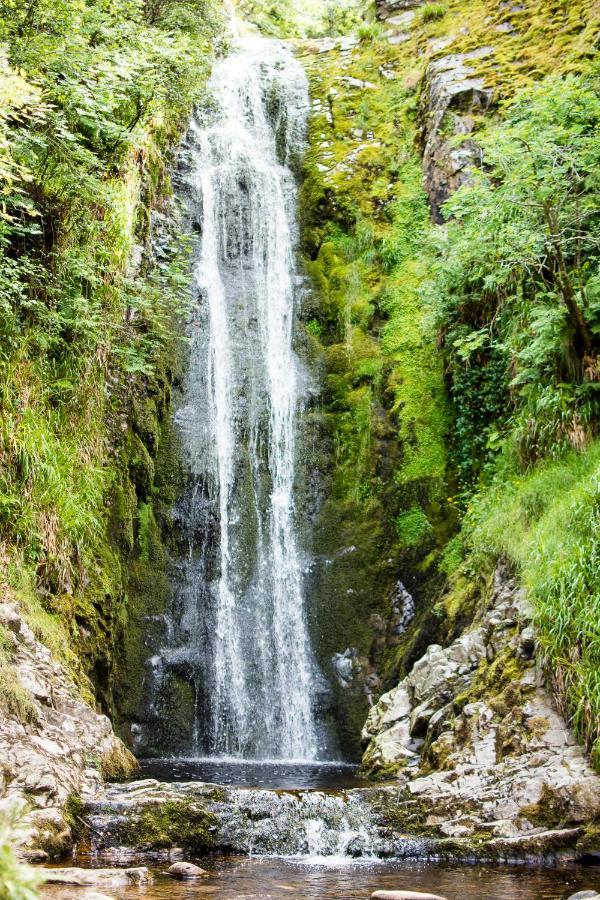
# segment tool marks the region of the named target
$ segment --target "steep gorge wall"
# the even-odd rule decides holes
[[[54,854],[67,850],[77,823],[76,798],[95,790],[103,780],[130,776],[137,764],[115,731],[131,742],[129,709],[140,705],[141,673],[152,613],[162,608],[161,553],[155,520],[168,515],[178,460],[169,429],[170,396],[179,374],[181,319],[186,309],[190,260],[171,186],[173,152],[203,91],[213,55],[223,40],[221,10],[212,5],[158,3],[150,16],[144,3],[102,5],[92,2],[77,5],[41,2],[31,6],[26,29],[19,8],[0,20],[3,40],[2,117],[10,141],[3,145],[1,248],[2,331],[1,550],[3,571],[0,637],[0,802],[25,801],[34,848]]]
[[[432,644],[450,645],[486,605],[495,566],[493,553],[464,561],[458,524],[464,478],[456,450],[462,427],[484,436],[503,397],[486,383],[465,427],[464,409],[453,404],[440,347],[427,282],[439,248],[441,205],[483,160],[477,134],[516,91],[549,74],[583,71],[593,53],[600,21],[593,5],[478,3],[429,4],[402,2],[378,4],[378,21],[364,26],[358,38],[327,39],[298,47],[311,81],[313,104],[311,144],[306,163],[302,206],[305,265],[317,289],[317,298],[304,314],[312,353],[322,366],[324,390],[314,414],[331,444],[320,465],[327,488],[314,543],[325,574],[312,593],[317,648],[336,685],[339,716],[348,724],[348,746],[352,745],[354,727],[372,697],[395,685]],[[465,364],[464,383],[481,376]],[[405,765],[401,750],[394,746],[394,766]],[[386,770],[389,760],[371,770]]]

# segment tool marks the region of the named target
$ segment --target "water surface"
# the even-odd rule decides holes
[[[295,790],[318,789],[322,791],[333,791],[373,785],[357,777],[355,765],[342,762],[318,762],[274,760],[259,761],[231,758],[217,759],[209,758],[140,759],[140,778],[157,778],[164,782],[206,782],[252,788],[261,788],[275,790]]]
[[[243,898],[250,900],[284,900],[288,898],[302,898],[306,900],[362,900],[378,889],[406,889],[437,893],[451,900],[563,900],[576,891],[595,888],[600,891],[600,867],[585,867],[531,868],[519,866],[473,866],[426,863],[360,863],[343,860],[289,860],[277,858],[259,858],[216,857],[197,861],[211,872],[210,876],[198,882],[177,882],[164,875],[164,869],[155,871],[155,883],[149,887],[105,892],[126,900],[202,900],[206,898]],[[43,890],[45,900],[74,900],[83,896],[81,889],[68,890],[62,886]]]

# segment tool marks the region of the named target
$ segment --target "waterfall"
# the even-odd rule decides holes
[[[306,377],[292,346],[296,294],[302,281],[295,266],[297,189],[292,167],[303,148],[309,104],[305,72],[283,44],[252,37],[216,66],[211,81],[214,107],[196,116],[189,138],[188,202],[199,237],[184,401],[175,414],[189,473],[189,487],[176,512],[187,539],[187,556],[178,571],[172,642],[161,650],[159,670],[182,671],[196,693],[195,752],[214,755],[279,759],[315,759],[319,753],[314,707],[315,687],[319,676],[310,645],[303,592],[303,563],[297,535],[294,489],[297,421]]]

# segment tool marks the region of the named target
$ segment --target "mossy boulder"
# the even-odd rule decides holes
[[[192,854],[201,854],[213,848],[218,821],[214,815],[205,809],[203,805],[190,799],[186,798],[181,800],[172,799],[160,802],[146,804],[138,815],[129,819],[119,832],[125,846],[151,850],[170,849],[177,846]]]

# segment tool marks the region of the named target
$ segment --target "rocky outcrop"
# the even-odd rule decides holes
[[[137,858],[140,852],[156,857],[170,857],[174,849],[194,853],[219,850],[241,854],[419,858],[431,852],[430,842],[424,838],[407,836],[380,822],[379,812],[373,808],[370,791],[355,790],[326,793],[319,791],[284,791],[235,788],[198,783],[167,784],[148,779],[142,782],[111,786],[88,805],[84,817],[90,828],[88,838],[93,850],[100,858],[123,862]]]
[[[492,47],[484,47],[468,53],[449,55],[432,61],[428,65],[421,89],[419,110],[421,143],[425,184],[434,220],[442,221],[441,207],[451,194],[467,180],[471,171],[481,160],[481,150],[471,136],[474,124],[474,117],[488,110],[493,100],[493,91],[485,85],[483,78],[477,77],[471,63],[494,54]]]
[[[138,764],[114,733],[108,717],[98,714],[86,703],[72,678],[25,622],[16,603],[5,602],[0,605],[0,626],[9,646],[11,684],[2,683],[4,712],[0,717],[0,808],[17,803],[29,808],[26,820],[30,827],[28,849],[41,858],[47,853],[54,855],[64,852],[72,843],[70,823],[66,808],[71,797],[90,797],[100,789],[104,775],[115,778],[132,774]],[[11,705],[9,693],[16,699]]]
[[[90,828],[85,840],[99,860],[122,865],[144,858],[169,861],[185,852],[197,855],[211,851],[256,855],[266,855],[419,859],[438,858],[468,860],[524,860],[534,862],[585,858],[585,827],[548,828],[540,827],[513,837],[493,837],[490,830],[454,838],[447,837],[444,830],[425,825],[432,799],[418,800],[399,782],[376,788],[347,790],[330,793],[317,790],[289,791],[246,789],[197,783],[167,784],[151,780],[136,783],[110,786],[89,803],[82,816]]]
[[[413,9],[423,4],[424,0],[377,0],[376,9],[377,7],[377,15],[379,19],[386,20],[404,11]]]
[[[534,655],[535,639],[528,602],[504,567],[497,570],[489,602],[472,627],[446,648],[432,644],[402,683],[383,697],[371,711],[362,736],[366,746],[362,768],[370,774],[394,775],[402,786],[414,823],[432,835],[462,838],[484,835],[495,855],[512,854],[511,842],[516,842],[525,857],[549,829],[557,842],[574,846],[600,816],[600,779],[590,768],[584,755],[546,692]],[[600,850],[593,841],[586,847],[594,853]]]

